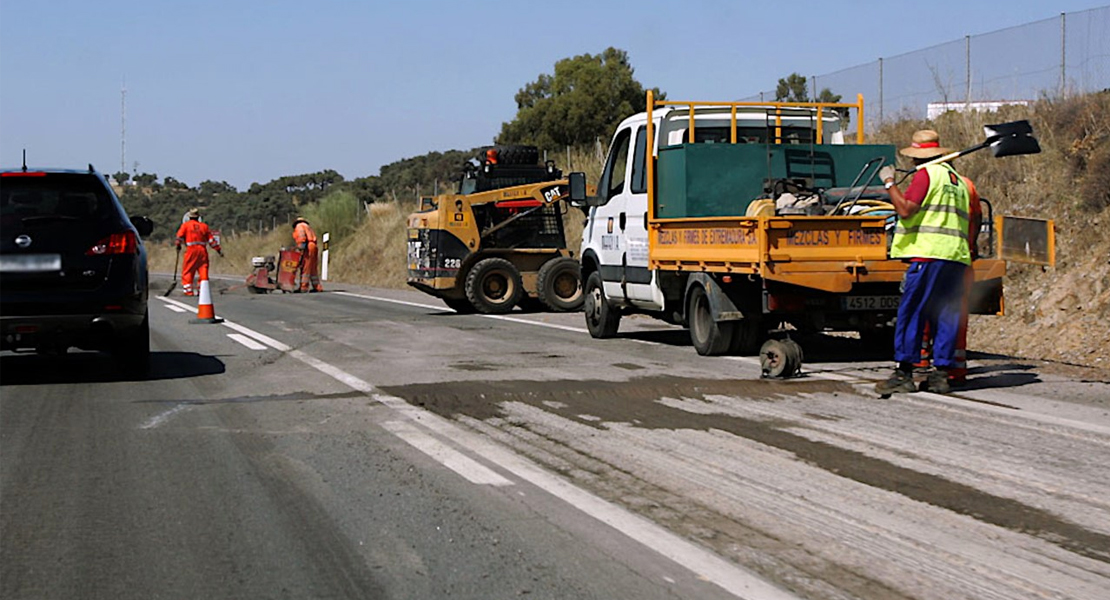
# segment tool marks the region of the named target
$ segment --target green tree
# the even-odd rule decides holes
[[[784,78],[779,79],[776,89],[776,101],[783,102],[810,102],[806,77],[794,72]],[[836,103],[841,101],[841,95],[832,93],[829,88],[823,88],[818,94],[814,101],[819,102]]]
[[[513,120],[504,124],[495,142],[510,144],[521,143],[534,145],[551,150],[593,142],[597,137],[607,138],[623,118],[645,109],[645,88],[634,78],[627,52],[611,47],[598,55],[585,54],[560,60],[555,64],[554,75],[543,74],[520,90],[515,97],[519,112]],[[655,88],[656,98],[665,99],[665,94]]]
[[[142,173],[134,176],[133,180],[138,186],[145,187],[151,187],[155,185],[158,179],[157,174],[147,173]]]
[[[112,178],[121,186],[125,184],[129,180],[130,176],[126,171],[122,171],[112,174]]]

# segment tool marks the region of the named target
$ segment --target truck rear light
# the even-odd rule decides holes
[[[43,177],[47,174],[44,172],[26,171],[28,172],[6,172],[0,173],[0,177]]]
[[[137,238],[134,232],[127,231],[125,232],[113,234],[99,241],[86,251],[85,255],[104,255],[127,254],[136,254],[138,247]]]
[[[797,312],[803,312],[805,309],[805,298],[801,296],[785,294],[769,294],[767,298],[767,306],[770,311]]]
[[[12,328],[12,332],[19,334],[30,334],[38,332],[39,328],[37,325],[20,325]]]

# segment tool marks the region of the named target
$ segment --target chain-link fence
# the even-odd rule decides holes
[[[969,108],[992,108],[1004,103],[1025,103],[1044,97],[1055,97],[1110,89],[1110,6],[1063,14],[1056,17],[958,40],[822,75],[808,77],[809,96],[814,99],[825,88],[853,103],[857,94],[863,94],[865,101],[865,127],[870,130],[883,121],[898,118],[930,118],[941,112]],[[769,91],[746,97],[744,101],[775,100],[775,91]]]

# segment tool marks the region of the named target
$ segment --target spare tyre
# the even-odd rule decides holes
[[[538,148],[534,146],[514,145],[498,145],[493,147],[497,151],[498,157],[498,164],[505,165],[535,165],[539,163],[539,152]]]

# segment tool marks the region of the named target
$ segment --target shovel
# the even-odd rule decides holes
[[[1002,124],[984,126],[984,132],[987,138],[983,143],[938,157],[915,167],[915,171],[920,170],[928,166],[946,162],[965,155],[990,147],[995,158],[1001,157],[1040,153],[1041,149],[1033,134],[1032,127],[1026,119]]]
[[[180,255],[181,249],[178,245],[175,258],[175,263],[173,271],[173,279],[170,286],[163,295],[165,297],[170,295],[170,294],[175,288],[177,284],[178,266]]]

